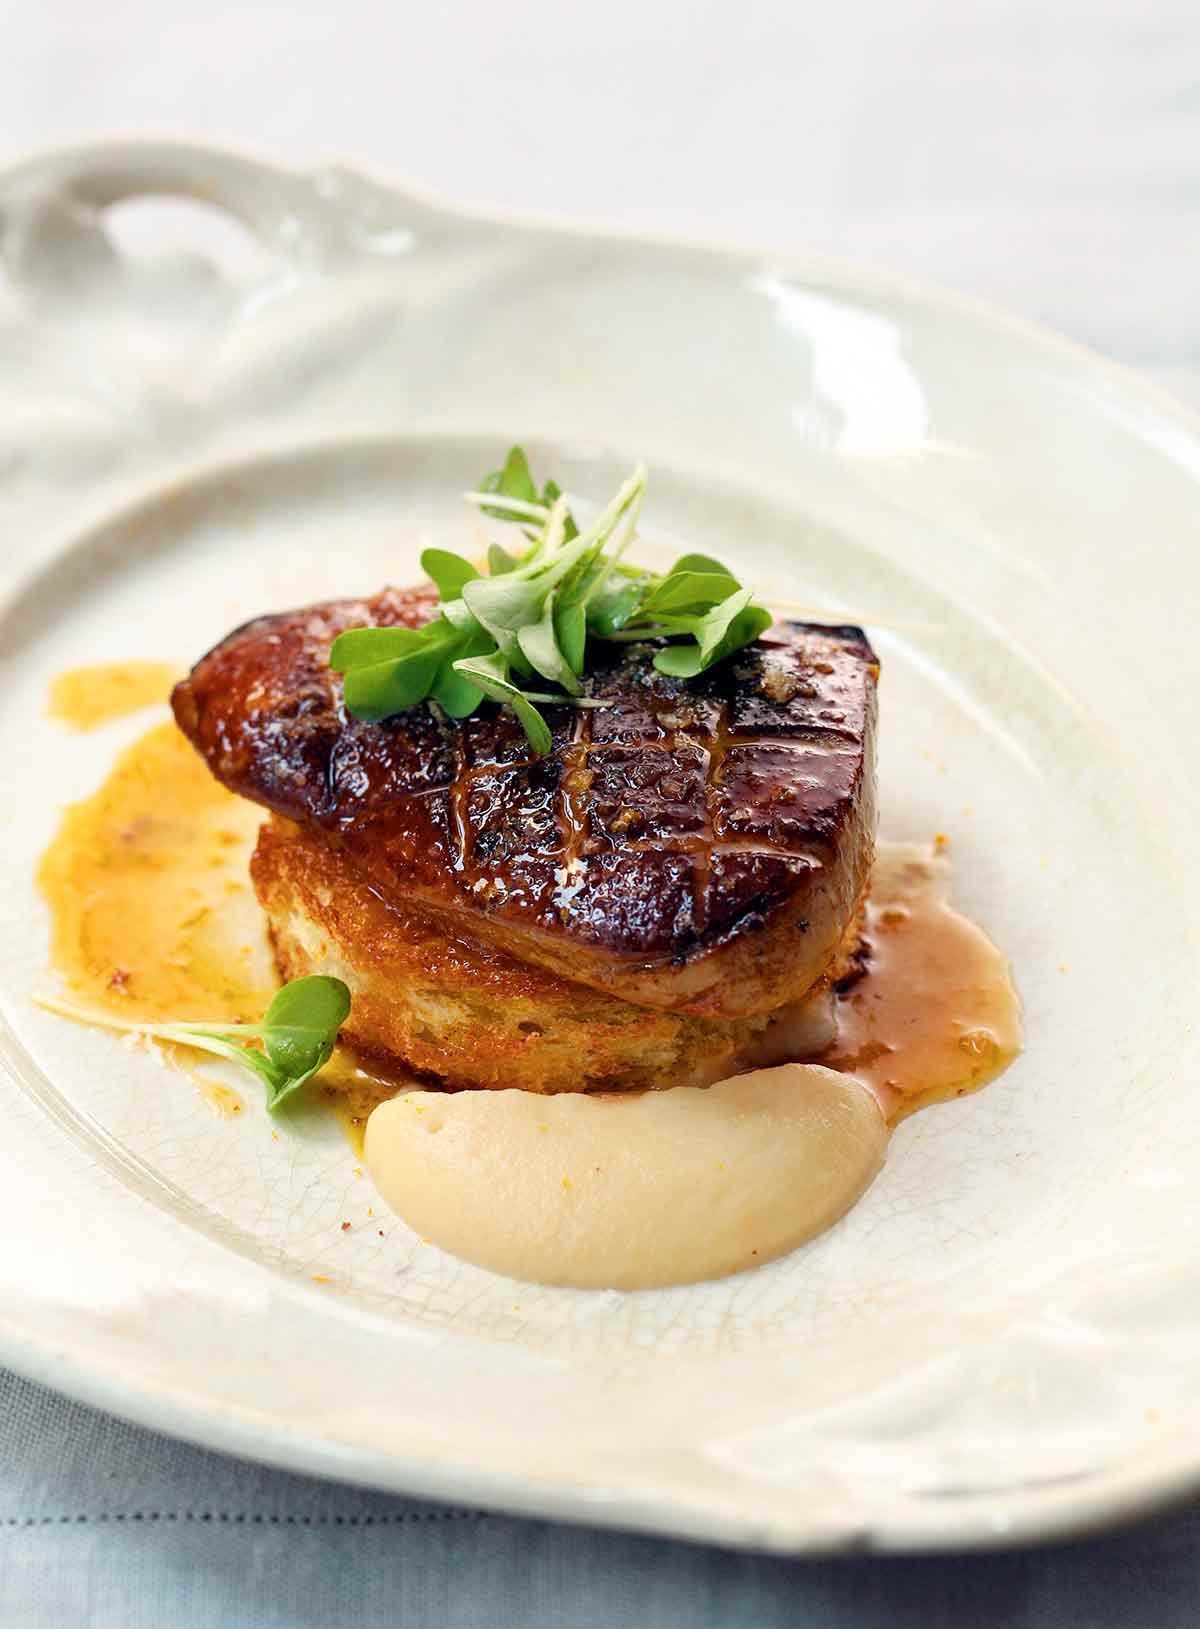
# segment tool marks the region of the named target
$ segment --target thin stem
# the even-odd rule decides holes
[[[519,517],[538,520],[544,524],[550,512],[546,506],[497,494],[469,491],[462,494],[464,500],[476,506],[500,509]]]
[[[666,636],[669,631],[660,624],[647,624],[632,628],[626,628],[609,634],[596,636],[602,638],[607,642],[636,642]]]
[[[124,1019],[104,1011],[65,1001],[57,997],[35,994],[32,998],[34,1004],[59,1016],[118,1032],[137,1034],[145,1037],[180,1041],[184,1044],[197,1045],[206,1050],[214,1050],[213,1046],[201,1047],[202,1040],[219,1042],[221,1035],[244,1034],[260,1037],[264,1032],[262,1026],[213,1022],[185,1022],[160,1023]]]
[[[642,475],[642,483],[625,515],[625,528],[620,540],[610,556],[606,557],[603,569],[584,597],[585,606],[604,587],[634,538],[645,492],[645,468],[639,465]]]
[[[528,701],[551,705],[566,705],[582,708],[603,708],[613,706],[614,702],[598,698],[578,697],[564,694],[562,695],[524,690],[518,692]]]

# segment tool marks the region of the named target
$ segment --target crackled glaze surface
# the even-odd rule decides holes
[[[20,392],[0,399],[7,549],[0,565],[0,745],[13,786],[0,879],[5,1133],[0,1191],[0,1354],[30,1372],[163,1427],[287,1463],[456,1498],[793,1550],[999,1541],[1099,1521],[1200,1482],[1200,1422],[1193,1399],[1200,1138],[1185,1104],[1196,1073],[1199,903],[1191,855],[1200,806],[1189,703],[1200,678],[1192,621],[1200,439],[1191,420],[1142,385],[1052,340],[952,301],[823,266],[549,232],[457,216],[341,171],[311,177],[189,148],[135,146],[42,159],[0,177],[10,296],[0,308],[0,342],[23,363]],[[137,656],[184,665],[250,615],[411,579],[425,543],[472,546],[471,524],[450,499],[519,434],[574,489],[604,491],[639,454],[652,468],[656,543],[711,549],[792,600],[866,623],[882,655],[880,795],[890,833],[952,836],[961,905],[1013,956],[1026,1004],[1027,1052],[994,1088],[899,1126],[885,1171],[845,1222],[791,1258],[725,1283],[638,1295],[522,1290],[445,1257],[378,1217],[335,1127],[301,1121],[275,1140],[258,1104],[225,1121],[152,1058],[34,1011],[50,948],[32,873],[65,804],[90,794],[144,719],[73,735],[43,714],[47,681],[65,667]],[[128,266],[106,245],[102,209],[116,197],[163,188],[218,200],[253,225],[272,263],[252,286],[231,286],[182,256]],[[280,1342],[315,1359],[280,1370]]]

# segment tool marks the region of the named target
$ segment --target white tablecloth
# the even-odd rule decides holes
[[[246,0],[56,0],[38,5],[5,6],[0,68],[0,162],[34,146],[106,134],[181,134],[251,145],[293,161],[356,157],[464,200],[818,250],[872,260],[1001,301],[1156,375],[1200,403],[1200,6],[1186,0],[848,0],[829,8],[782,0],[617,0],[587,8],[546,0],[246,4]],[[1181,1629],[1200,1620],[1200,1511],[1192,1509],[1081,1547],[988,1558],[798,1564],[429,1507],[267,1471],[159,1439],[0,1375],[0,1622],[21,1625],[250,1625],[577,1626],[635,1622],[647,1629],[893,1624]]]

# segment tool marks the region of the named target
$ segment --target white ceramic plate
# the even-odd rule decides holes
[[[995,1543],[1108,1521],[1200,1484],[1197,1058],[1197,748],[1200,434],[1185,414],[1141,383],[1064,344],[963,302],[820,264],[605,237],[459,214],[342,171],[307,176],[185,146],[119,146],[40,157],[0,178],[7,284],[0,287],[0,497],[5,603],[0,620],[0,755],[8,789],[0,878],[4,1138],[0,1150],[0,1356],[26,1373],[170,1432],[295,1467],[503,1508],[793,1551]],[[453,497],[519,435],[566,484],[599,493],[638,455],[652,466],[651,531],[716,550],[798,598],[883,618],[882,810],[887,836],[950,835],[960,902],[1012,953],[1027,1009],[1028,1051],[994,1087],[902,1125],[881,1179],[839,1228],[782,1262],[723,1283],[632,1295],[534,1290],[453,1262],[391,1222],[367,1226],[370,1187],[331,1124],[275,1141],[263,1112],[219,1121],[182,1075],[30,1006],[46,978],[47,924],[31,875],[62,804],[89,791],[147,715],[71,738],[43,714],[49,676],[76,662],[137,657],[189,659],[251,613],[410,578],[425,538],[462,542],[473,522]],[[231,273],[187,253],[135,256],[110,205],[147,192],[208,200],[249,225],[258,251]]]

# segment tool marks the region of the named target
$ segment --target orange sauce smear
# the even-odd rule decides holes
[[[38,881],[52,913],[52,960],[73,1001],[136,1021],[257,1021],[280,983],[247,866],[263,816],[261,809],[221,787],[172,721],[151,729],[120,755],[97,793],[64,811],[59,829],[39,864]],[[360,1146],[367,1113],[400,1084],[339,1049],[322,1076],[352,1142]],[[228,1115],[240,1113],[244,1103],[232,1088],[188,1066],[187,1071],[216,1111]],[[163,1050],[179,1064],[198,1055],[170,1045]]]
[[[262,812],[220,786],[172,722],[156,726],[122,753],[96,794],[67,810],[39,868],[39,881],[51,910],[53,962],[75,1000],[131,1019],[255,1021],[279,985],[263,919],[250,883],[248,867]],[[929,848],[881,844],[866,925],[871,951],[867,974],[838,998],[838,1040],[818,1062],[856,1074],[876,1091],[890,1121],[925,1104],[975,1090],[1001,1071],[1021,1047],[1020,1009],[1006,960],[981,930],[947,905],[948,865]],[[340,1047],[323,1076],[327,1098],[357,1149],[371,1108],[409,1082]],[[242,1106],[233,1090],[189,1069],[216,1109],[235,1114]]]
[[[872,1086],[889,1121],[894,1123],[923,1106],[976,1091],[998,1076],[1021,1050],[1021,1006],[1007,959],[977,925],[953,909],[948,902],[950,867],[939,846],[879,843],[864,929],[869,951],[866,974],[837,999],[837,1039],[818,1061],[827,1067],[852,1073]]]
[[[155,703],[165,702],[181,673],[174,664],[146,661],[128,661],[123,663],[82,666],[57,675],[51,684],[48,705],[49,715],[81,731],[89,731]]]

